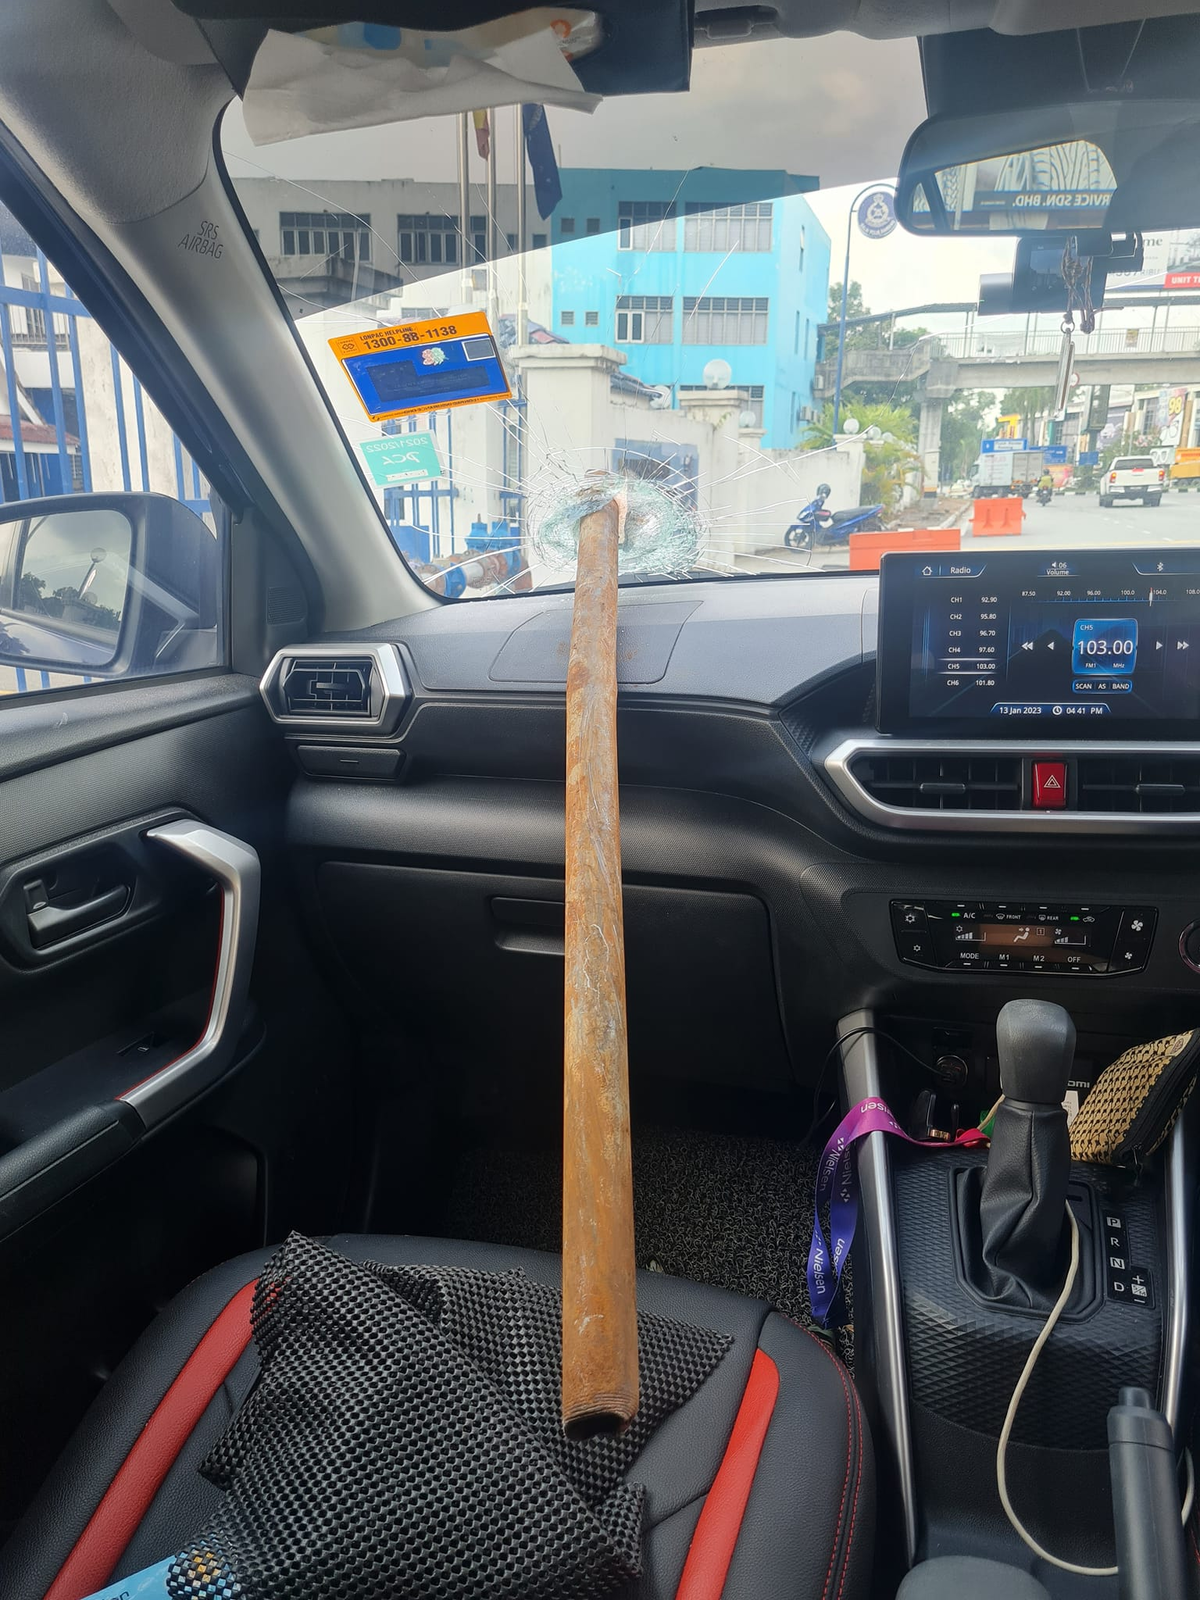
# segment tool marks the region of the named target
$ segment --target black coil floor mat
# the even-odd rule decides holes
[[[654,1128],[635,1130],[633,1144],[638,1265],[770,1302],[802,1325],[813,1327],[805,1277],[818,1150],[811,1145],[762,1137]],[[558,1150],[486,1147],[462,1151],[449,1197],[444,1224],[445,1235],[557,1252],[561,1243],[561,1168]],[[852,1327],[837,1332],[837,1349],[849,1365],[853,1362]],[[852,1315],[849,1268],[845,1275],[848,1315]]]

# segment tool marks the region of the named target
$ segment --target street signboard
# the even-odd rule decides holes
[[[1061,465],[1067,463],[1067,445],[1051,445],[1044,447],[1043,452],[1044,461],[1046,465]]]
[[[865,237],[878,240],[888,236],[897,226],[894,195],[890,189],[878,188],[862,197],[857,213],[858,227]]]
[[[434,433],[428,430],[400,433],[359,443],[359,447],[375,483],[381,487],[433,480],[441,476],[443,470]]]
[[[1027,438],[989,438],[981,441],[981,450],[984,454],[1026,451],[1029,447]]]
[[[356,335],[341,335],[328,341],[342,367],[368,415],[374,422],[441,409],[511,398],[511,392],[498,349],[483,312],[470,312],[427,321],[371,329]]]
[[[1085,466],[1094,466],[1098,465],[1100,452],[1096,450],[1079,452],[1077,459],[1077,464],[1082,467]]]

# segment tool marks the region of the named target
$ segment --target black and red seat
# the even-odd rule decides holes
[[[643,1309],[730,1334],[733,1344],[706,1383],[654,1435],[636,1463],[633,1476],[646,1487],[644,1574],[636,1590],[640,1600],[855,1600],[869,1592],[874,1522],[874,1476],[870,1440],[853,1382],[824,1344],[766,1304],[656,1273],[639,1274],[639,1302]],[[77,1600],[178,1550],[205,1522],[219,1492],[195,1470],[247,1394],[258,1369],[248,1321],[253,1283],[269,1253],[263,1250],[226,1263],[190,1284],[152,1324],[107,1384],[0,1557],[0,1592],[6,1600]],[[436,1263],[490,1270],[520,1268],[538,1281],[558,1282],[557,1257],[487,1245],[408,1237],[344,1236],[329,1242],[351,1259],[404,1263]]]

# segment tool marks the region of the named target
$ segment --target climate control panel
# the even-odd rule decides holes
[[[1144,969],[1152,946],[1158,912],[1153,907],[1120,905],[925,899],[920,901],[890,901],[891,918],[898,956],[907,964],[940,971],[1098,976],[1112,976]]]

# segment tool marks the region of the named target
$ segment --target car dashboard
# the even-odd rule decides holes
[[[879,579],[873,574],[635,587],[622,592],[618,638],[622,837],[628,935],[632,1071],[767,1089],[814,1079],[835,1019],[862,1008],[968,1026],[988,1022],[1014,993],[1056,1000],[1107,1033],[1149,1036],[1192,1024],[1200,991],[1200,895],[1190,883],[1200,837],[1200,740],[1038,740],[1006,723],[998,739],[886,735],[875,728]],[[385,1008],[399,958],[415,973],[439,1052],[520,1072],[556,1071],[554,975],[562,948],[563,700],[572,597],[537,594],[450,606],[279,654],[262,688],[300,771],[289,801],[288,833],[307,903],[332,934],[358,991]],[[303,672],[331,668],[384,683],[387,703],[314,717]],[[1069,809],[1032,808],[1035,769],[1049,759],[1068,788]],[[464,1009],[456,1000],[465,973],[486,1006]]]

